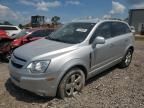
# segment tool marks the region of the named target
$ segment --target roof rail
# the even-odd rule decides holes
[[[81,18],[77,18],[73,19],[74,21],[81,20],[98,20],[99,18],[87,17],[83,17]]]
[[[104,18],[104,20],[113,20],[124,21],[122,19],[116,18]]]

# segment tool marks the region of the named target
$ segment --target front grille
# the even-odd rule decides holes
[[[27,61],[21,58],[16,56],[16,55],[13,54],[11,58],[11,64],[15,67],[19,69],[23,67]]]
[[[14,58],[15,58],[21,61],[26,62],[26,60],[25,60],[14,55],[13,54]]]
[[[12,65],[17,68],[19,68],[19,69],[23,67],[23,65],[18,64],[12,61],[11,60]]]

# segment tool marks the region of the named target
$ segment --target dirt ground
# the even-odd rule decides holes
[[[55,98],[43,98],[14,86],[9,79],[8,69],[6,63],[0,63],[0,108],[144,108],[144,41],[137,41],[132,63],[131,64],[129,68],[123,69],[119,69],[116,67],[114,67],[106,71],[99,75],[94,77],[86,82],[86,85],[81,93],[73,98],[67,98],[63,100],[62,100]]]

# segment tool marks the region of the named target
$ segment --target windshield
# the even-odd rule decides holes
[[[15,35],[14,37],[17,38],[24,36],[30,33],[31,32],[29,32],[26,30],[22,30],[22,31]]]
[[[82,43],[80,42],[84,41],[87,36],[92,29],[94,27],[95,23],[72,23],[68,24],[58,30],[47,37],[45,38],[48,39],[61,42],[73,44]]]

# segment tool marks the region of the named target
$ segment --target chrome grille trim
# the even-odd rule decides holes
[[[16,56],[16,55],[13,54],[11,58],[11,64],[15,67],[19,69],[23,67],[25,65],[26,61],[27,60],[21,59],[21,58]]]

